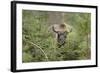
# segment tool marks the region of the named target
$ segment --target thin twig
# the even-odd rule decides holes
[[[34,45],[40,49],[43,53],[46,59],[47,62],[48,60],[48,56],[47,55],[42,48],[32,42],[27,41],[31,44]]]

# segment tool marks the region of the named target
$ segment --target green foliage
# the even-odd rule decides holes
[[[22,45],[23,43],[22,48],[23,46],[22,53],[23,51],[22,58],[23,62],[33,62],[50,61],[58,61],[75,60],[79,60],[90,59],[91,54],[90,51],[90,40],[87,39],[91,39],[87,37],[92,34],[89,33],[91,32],[90,30],[91,22],[90,24],[91,15],[88,13],[72,13],[66,12],[64,18],[65,22],[72,26],[72,32],[71,32],[67,35],[66,44],[60,48],[57,47],[56,41],[54,37],[52,32],[49,31],[49,29],[50,25],[48,24],[49,20],[49,16],[48,12],[44,11],[37,11],[27,10],[23,10],[22,15],[23,15],[22,18],[22,42],[23,40]]]

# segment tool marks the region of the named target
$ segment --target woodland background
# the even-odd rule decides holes
[[[22,15],[22,41],[23,47],[22,52],[22,58],[23,62],[33,62],[56,61],[76,60],[83,60],[90,59],[91,57],[91,47],[90,49],[91,43],[91,36],[90,38],[91,32],[91,15],[90,13],[86,13],[64,12],[59,12],[43,11],[25,10],[23,10]],[[61,48],[57,48],[56,44],[53,42],[55,42],[54,38],[52,34],[53,33],[49,31],[49,27],[54,24],[59,24],[64,22],[68,24],[72,27],[72,32],[68,34],[68,36],[66,40],[67,43],[62,47]]]

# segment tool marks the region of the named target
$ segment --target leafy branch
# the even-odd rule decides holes
[[[41,50],[45,57],[46,61],[50,61],[48,60],[48,56],[47,55],[41,47],[32,42],[29,41],[27,42],[35,46]]]

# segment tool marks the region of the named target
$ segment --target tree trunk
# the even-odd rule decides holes
[[[58,12],[48,12],[48,24],[51,25],[56,24],[60,24],[64,23],[64,13]]]

